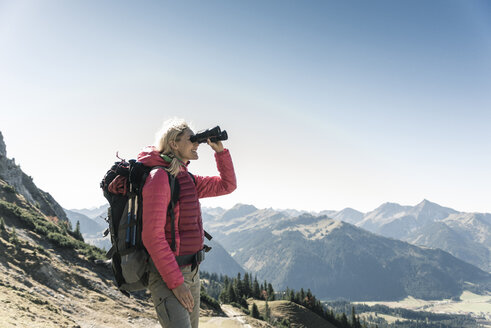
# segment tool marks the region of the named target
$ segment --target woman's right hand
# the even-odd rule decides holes
[[[194,305],[194,300],[190,290],[188,289],[184,283],[173,289],[172,290],[172,291],[181,304],[182,304],[187,311],[191,313],[193,311]]]

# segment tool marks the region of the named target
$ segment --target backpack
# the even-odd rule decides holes
[[[163,166],[148,167],[135,160],[121,161],[115,163],[105,175],[100,185],[109,204],[107,220],[109,227],[103,235],[110,233],[112,246],[105,256],[111,260],[111,265],[117,287],[127,296],[132,292],[146,289],[148,284],[149,266],[150,257],[142,242],[142,194],[143,186],[151,170]],[[168,209],[168,213],[171,217],[171,226],[174,227],[175,218],[173,210],[179,198],[179,185],[176,178],[166,171],[168,175],[171,192],[171,199]],[[175,251],[175,232],[172,228],[171,248]]]

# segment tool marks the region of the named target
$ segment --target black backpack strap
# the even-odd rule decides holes
[[[171,194],[171,198],[167,211],[171,218],[171,242],[170,246],[172,250],[172,251],[176,251],[175,224],[176,219],[175,218],[174,208],[179,198],[179,185],[176,179],[173,175],[168,172],[167,171],[168,174]]]
[[[188,171],[188,173],[192,179],[195,185],[196,185],[196,180],[193,174]]]

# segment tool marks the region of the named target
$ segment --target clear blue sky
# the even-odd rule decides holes
[[[239,202],[265,207],[313,210],[352,208],[368,212],[387,200],[413,206],[424,198],[463,211],[491,212],[491,3],[487,1],[167,1],[0,1],[0,130],[4,134],[8,153],[41,188],[49,192],[66,208],[88,207],[105,203],[97,184],[118,150],[123,157],[134,158],[142,146],[152,143],[162,121],[175,115],[192,121],[198,130],[220,124],[231,135],[228,144],[236,164],[239,188],[233,195],[202,201],[203,205],[229,207]],[[202,145],[199,160],[189,167],[195,174],[215,174],[212,153]]]

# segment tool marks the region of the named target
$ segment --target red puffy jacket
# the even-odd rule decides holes
[[[230,152],[226,149],[215,155],[218,170],[221,176],[209,177],[195,176],[195,184],[187,171],[187,167],[182,167],[177,177],[180,187],[180,197],[175,209],[176,252],[172,251],[170,247],[171,234],[170,219],[167,215],[167,208],[170,202],[170,188],[167,173],[161,168],[153,169],[147,179],[143,189],[142,240],[156,267],[169,289],[174,289],[185,281],[174,256],[195,253],[203,248],[204,235],[202,224],[201,213],[198,200],[200,198],[218,196],[228,194],[236,189],[236,179]],[[161,158],[158,150],[154,147],[146,147],[138,156],[138,160],[147,166],[168,166],[169,164]]]

